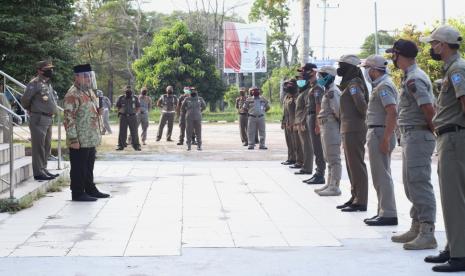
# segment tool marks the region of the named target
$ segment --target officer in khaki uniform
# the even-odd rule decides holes
[[[319,71],[318,86],[326,88],[321,103],[321,107],[318,114],[318,128],[321,134],[321,140],[323,143],[323,150],[325,161],[328,165],[328,179],[326,187],[317,192],[319,196],[337,196],[342,195],[339,186],[342,172],[341,157],[341,139],[339,119],[340,115],[340,97],[341,93],[339,89],[334,83],[335,78],[337,74],[336,69],[332,66],[323,66]]]
[[[432,119],[435,113],[433,105],[435,101],[431,81],[424,71],[419,68],[415,61],[418,51],[416,44],[409,40],[400,39],[394,43],[392,48],[385,51],[392,54],[392,59],[395,66],[403,71],[404,75],[402,82],[399,104],[398,128],[401,134],[402,158],[402,171],[404,188],[407,197],[412,203],[410,214],[412,221],[410,230],[405,233],[391,237],[392,242],[404,243],[403,248],[412,250],[431,249],[438,247],[434,234],[434,225],[436,218],[436,204],[433,187],[431,183],[431,159],[435,146],[435,139],[433,133]]]
[[[191,90],[191,88],[187,86],[183,88],[183,94],[179,98],[177,103],[176,110],[177,116],[179,120],[179,125],[180,131],[179,140],[177,144],[178,145],[183,145],[185,136],[186,128],[186,124],[185,113],[182,112],[181,108],[182,104],[186,98],[190,96]]]
[[[118,145],[116,150],[123,150],[127,146],[126,142],[127,132],[128,127],[129,127],[131,138],[131,142],[133,147],[136,151],[140,151],[141,149],[139,141],[138,133],[137,114],[140,110],[140,103],[138,98],[134,95],[130,86],[129,85],[125,87],[125,94],[121,95],[118,99],[116,103],[116,107],[118,110],[118,115],[120,119],[119,130],[119,134]]]
[[[313,168],[313,149],[307,122],[307,116],[309,112],[307,103],[311,86],[311,79],[315,77],[316,72],[312,70],[317,68],[315,64],[307,63],[306,65],[299,69],[300,77],[297,81],[297,85],[299,89],[299,93],[296,100],[296,107],[295,122],[294,127],[297,129],[303,156],[303,163],[301,169],[294,174],[312,174]]]
[[[239,115],[239,127],[241,140],[243,144],[243,146],[248,146],[247,131],[248,115],[246,111],[242,108],[247,98],[246,94],[246,90],[245,88],[241,88],[239,92],[240,96],[236,99],[235,103],[235,107]]]
[[[387,60],[383,57],[379,55],[370,55],[361,66],[365,68],[365,75],[367,79],[371,84],[373,88],[369,98],[366,123],[368,128],[367,138],[367,142],[373,185],[376,191],[378,199],[378,204],[377,217],[365,220],[366,225],[372,226],[398,225],[393,179],[392,178],[390,165],[391,161],[391,154],[396,144],[396,137],[394,132],[396,128],[397,115],[398,95],[397,89],[387,73]]]
[[[53,66],[51,62],[45,61],[39,61],[36,66],[38,75],[29,82],[21,99],[22,106],[30,113],[29,127],[31,132],[32,160],[33,174],[35,180],[49,180],[59,176],[51,173],[47,170],[47,161],[51,148],[52,127],[53,115],[56,113],[57,107],[54,96],[54,92],[49,80],[53,77]]]
[[[287,165],[291,165],[296,163],[297,157],[293,128],[295,120],[295,103],[297,91],[297,86],[295,78],[285,82],[283,89],[286,94],[283,100],[283,113],[282,128],[285,132],[285,138],[288,150],[288,159],[280,164]]]
[[[156,141],[160,141],[163,131],[164,126],[168,123],[168,128],[166,137],[167,141],[172,141],[171,137],[172,133],[173,126],[175,114],[175,111],[178,101],[177,97],[173,93],[173,87],[169,85],[166,89],[166,94],[161,96],[157,102],[157,106],[161,108],[161,114]]]
[[[339,66],[337,69],[338,76],[343,77],[339,88],[342,92],[340,100],[340,114],[342,141],[345,155],[347,169],[351,185],[351,198],[343,204],[336,207],[344,212],[365,211],[368,199],[368,177],[366,165],[364,159],[367,128],[365,123],[368,97],[368,92],[364,80],[363,74],[361,70],[358,66],[361,60],[355,55],[344,55],[339,60]]]
[[[425,259],[426,262],[440,263],[448,261],[447,263],[433,267],[433,271],[444,272],[465,271],[465,142],[465,61],[460,55],[458,50],[463,39],[457,29],[445,25],[439,27],[428,37],[422,38],[422,42],[429,42],[431,46],[430,54],[433,59],[444,61],[443,70],[444,74],[443,81],[437,104],[437,112],[433,120],[437,141],[439,182],[446,234],[448,242],[446,249],[437,256],[430,256]]]
[[[267,148],[265,145],[266,134],[265,119],[265,114],[270,108],[268,101],[263,97],[260,94],[259,88],[255,87],[252,90],[253,96],[249,96],[243,106],[244,110],[248,111],[248,127],[247,125],[248,133],[248,149],[253,150],[255,145],[256,135],[257,129],[259,136],[259,149],[266,150]]]
[[[140,103],[140,111],[138,115],[138,122],[139,124],[142,128],[141,139],[144,146],[146,144],[147,134],[147,130],[149,126],[149,115],[150,111],[152,108],[152,100],[150,96],[148,96],[148,90],[145,86],[141,89],[141,93],[138,98]]]
[[[202,150],[202,135],[201,131],[202,113],[206,108],[206,104],[203,98],[198,95],[194,88],[192,90],[189,97],[185,98],[182,104],[181,108],[181,112],[185,114],[186,122],[186,138],[187,150],[189,151],[191,150],[192,138],[194,133],[197,140],[197,150]]]

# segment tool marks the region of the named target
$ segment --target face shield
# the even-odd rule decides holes
[[[79,87],[83,90],[87,90],[89,89],[96,90],[97,88],[97,84],[95,75],[94,71],[88,71],[90,72],[85,72],[75,73],[75,75],[77,78],[77,83]]]

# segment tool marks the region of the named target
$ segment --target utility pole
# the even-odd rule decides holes
[[[375,41],[375,54],[379,55],[379,43],[378,36],[377,15],[377,1],[375,0],[374,3],[374,9],[375,31],[374,35]]]
[[[333,6],[327,3],[327,0],[320,0],[324,3],[320,6],[319,4],[318,7],[323,9],[323,31],[322,50],[322,54],[321,59],[323,59],[324,61],[326,54],[325,52],[326,48],[326,31],[327,13],[327,9],[335,8],[339,8],[339,4]]]
[[[310,49],[310,14],[310,0],[300,0],[301,8],[301,32],[300,37],[301,35],[301,39],[300,46],[301,44],[300,55],[300,63],[302,66],[308,62]]]
[[[445,25],[446,23],[446,5],[445,0],[442,0],[442,24]]]

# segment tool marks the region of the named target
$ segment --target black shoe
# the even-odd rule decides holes
[[[425,257],[424,261],[428,263],[443,263],[447,262],[450,258],[450,251],[447,251],[443,250],[445,251],[440,251],[438,255],[432,255]]]
[[[197,145],[197,142],[196,141],[192,141],[192,145]]]
[[[53,174],[48,171],[49,170],[44,170],[44,174],[51,177],[55,178],[59,176],[59,174]]]
[[[280,163],[283,165],[291,165],[295,164],[295,161],[290,160],[286,160],[286,161]]]
[[[248,146],[248,144],[249,143],[245,142],[244,141],[243,146]]]
[[[313,172],[309,172],[301,169],[302,170],[300,170],[294,173],[297,175],[303,175],[306,174],[304,175],[310,174]]]
[[[140,146],[138,147],[134,147],[134,150],[137,151],[141,151],[141,147]]]
[[[54,179],[54,177],[43,174],[40,175],[36,176],[34,176],[35,181],[36,180],[41,181],[46,181]]]
[[[254,146],[253,145],[249,145],[251,146],[248,146],[248,150],[254,150]]]
[[[157,137],[156,140],[157,142],[161,140],[161,138]]]
[[[97,201],[97,198],[95,197],[89,196],[88,194],[84,193],[76,196],[73,195],[72,197],[72,201],[88,202]]]
[[[318,174],[314,174],[313,177],[312,177],[306,181],[305,182],[305,183],[310,184],[325,184],[325,180],[324,176]]]
[[[352,204],[346,207],[341,209],[342,212],[355,212],[359,211],[362,212],[367,211],[367,206],[365,205],[356,204]]]
[[[183,142],[178,142],[177,145],[183,145]]]
[[[373,220],[379,217],[380,216],[376,215],[370,218],[367,218],[363,220],[365,222],[369,220]]]
[[[377,217],[377,218],[370,220],[366,220],[365,223],[369,226],[389,226],[398,225],[398,221],[397,217]]]
[[[438,265],[437,265],[432,268],[433,271],[438,272],[456,272],[465,271],[465,258],[451,258],[446,264]]]
[[[289,166],[289,168],[294,169],[298,169],[302,168],[302,165],[298,164],[293,164],[295,165]]]
[[[337,209],[342,209],[347,207],[351,205],[352,205],[352,200],[350,200],[341,205],[336,206]]]
[[[202,151],[202,147],[199,145],[198,144],[197,149],[198,151]]]
[[[87,193],[90,197],[99,198],[106,198],[110,197],[110,195],[105,193],[103,193],[97,190],[97,191]]]
[[[262,150],[266,150],[269,149],[265,146],[259,146],[259,149]]]
[[[124,147],[119,146],[115,149],[118,151],[120,151],[124,150]]]
[[[188,145],[187,147],[187,151],[191,151],[191,145]]]
[[[168,139],[166,141],[170,142],[174,141],[170,138],[166,138]]]

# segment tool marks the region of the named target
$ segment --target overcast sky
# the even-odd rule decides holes
[[[341,54],[358,53],[365,37],[374,32],[374,0],[327,0],[330,5],[340,7],[327,10],[326,56],[330,58],[338,58]],[[421,29],[427,28],[442,18],[442,0],[377,0],[378,12],[378,30],[393,31],[407,24],[415,24]],[[322,0],[311,0],[311,29],[310,43],[315,52],[315,56],[321,57],[323,30],[323,9],[319,8]],[[175,10],[188,10],[188,4],[194,11],[196,0],[147,0],[143,10],[169,13]],[[461,17],[465,19],[465,0],[446,0],[446,17]],[[234,11],[246,20],[253,0],[225,0],[226,10],[239,5]],[[297,36],[300,30],[299,11],[300,6],[298,0],[293,0],[291,4],[291,21],[289,33]],[[197,0],[199,4],[202,2]]]

